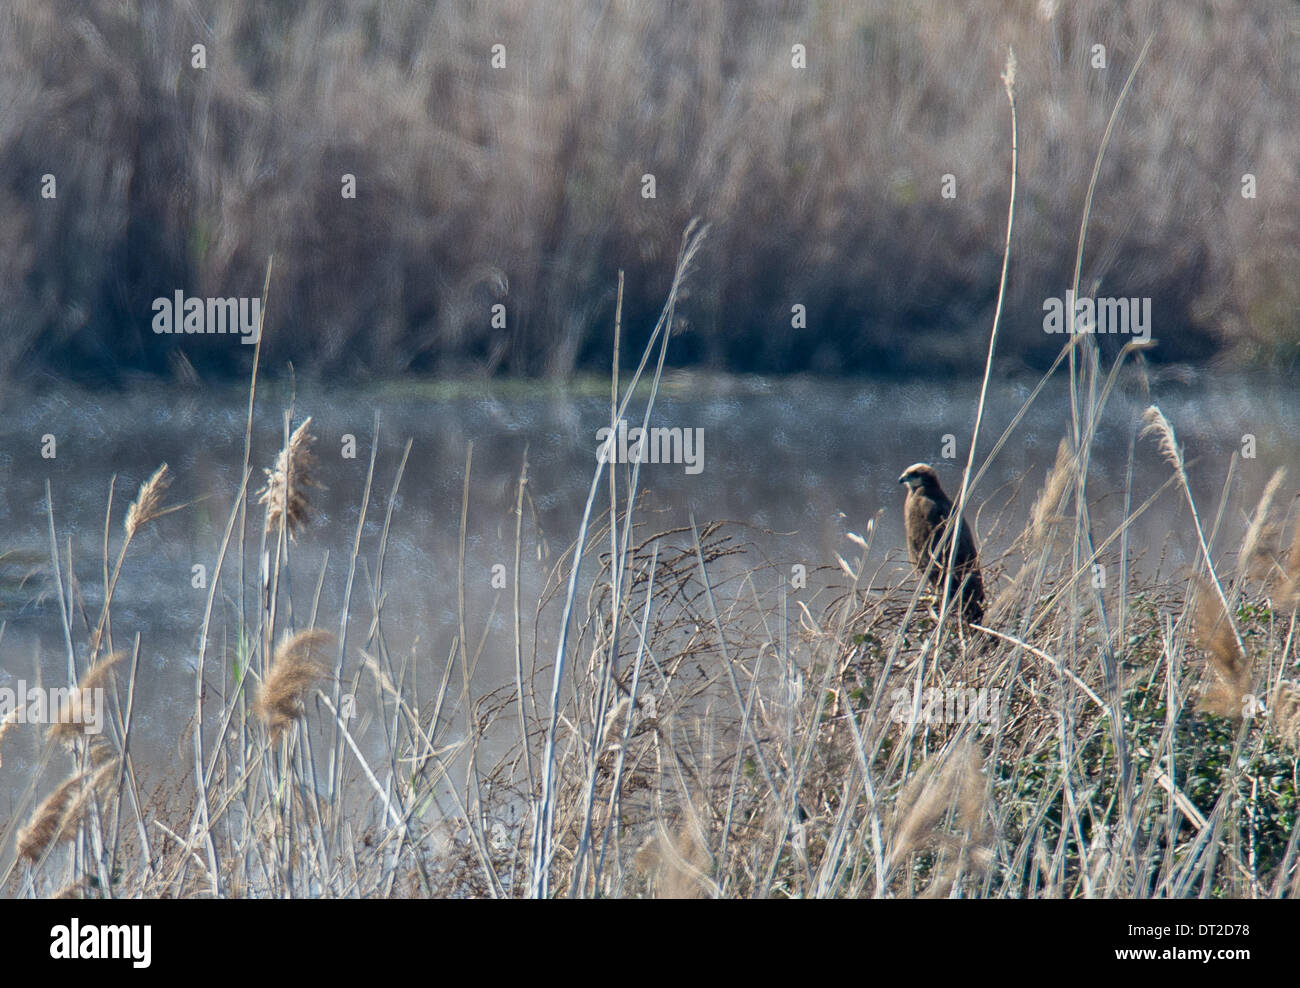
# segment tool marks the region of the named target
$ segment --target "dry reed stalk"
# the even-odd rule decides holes
[[[162,496],[171,482],[168,465],[164,462],[141,486],[136,499],[129,506],[124,521],[126,537],[120,550],[110,578],[99,620],[89,638],[89,650],[92,660],[98,654],[107,623],[110,607],[128,546],[144,525],[164,515],[180,510],[179,506],[161,508]],[[107,542],[108,532],[105,528],[105,564],[107,564]]]
[[[334,635],[322,630],[310,629],[286,637],[275,651],[271,665],[263,681],[254,709],[276,739],[287,726],[304,713],[303,700],[307,692],[317,680],[328,674],[326,669],[311,658],[313,650],[324,647],[334,641]]]
[[[272,469],[264,469],[266,484],[259,493],[258,502],[267,506],[265,532],[271,535],[283,519],[290,539],[295,539],[297,530],[310,520],[310,503],[304,489],[308,487],[320,487],[310,472],[316,461],[310,447],[316,438],[308,433],[312,418],[308,416],[292,434],[288,443],[279,453]]]
[[[1153,433],[1157,437],[1159,453],[1173,467],[1188,506],[1207,579],[1197,585],[1198,593],[1191,596],[1206,599],[1206,591],[1212,590],[1217,601],[1193,607],[1193,618],[1200,622],[1205,642],[1212,646],[1208,650],[1216,656],[1215,667],[1221,674],[1244,661],[1244,647],[1231,619],[1228,601],[1214,567],[1186,472],[1185,460],[1177,442],[1173,427],[1158,406],[1151,404],[1143,413],[1144,426],[1140,433],[1141,438]],[[1234,671],[1224,683],[1234,683],[1241,673]],[[1216,692],[1216,704],[1225,698]],[[1221,641],[1224,635],[1230,638],[1230,642]],[[1204,623],[1208,616],[1210,624]],[[1249,676],[1248,667],[1244,675]]]
[[[556,741],[571,619],[592,510],[605,464],[602,456],[592,478],[579,527],[567,582],[567,590],[561,615],[550,694],[550,710],[541,764],[541,784],[535,808],[529,867],[529,895],[534,898],[549,898],[551,859],[554,845]],[[689,223],[683,235],[672,283],[660,317],[648,340],[640,361],[615,416],[620,419],[636,391],[636,385],[658,343],[659,354],[642,420],[643,428],[648,425],[662,377],[668,342],[672,334],[677,302],[688,272],[709,228],[696,218]],[[631,489],[637,489],[640,462],[632,467]]]
[[[621,745],[631,708],[631,698],[623,695],[614,705],[607,717],[601,741],[600,748],[602,753],[615,751]]]
[[[1008,279],[1010,252],[1015,221],[1015,208],[1018,180],[1018,129],[1015,87],[1017,61],[1013,48],[1009,48],[1004,70],[1001,76],[1010,110],[1010,189],[1007,216],[1007,225],[998,291],[986,355],[986,359],[965,468],[961,475],[961,481],[951,514],[961,520],[966,507],[974,470],[976,452],[985,411]],[[947,545],[944,570],[949,573],[955,572],[959,542],[958,538],[950,538]],[[940,621],[945,619],[951,601],[951,581],[945,581],[938,608]]]

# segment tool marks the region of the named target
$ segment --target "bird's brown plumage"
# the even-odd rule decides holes
[[[905,470],[898,481],[908,486],[905,504],[905,529],[911,563],[942,593],[942,575],[946,568],[949,550],[948,523],[953,511],[952,503],[940,486],[937,475],[929,464],[917,463]],[[975,543],[968,524],[961,518],[957,527],[957,542],[953,573],[949,581],[949,599],[961,601],[962,615],[969,623],[982,621],[984,592]]]

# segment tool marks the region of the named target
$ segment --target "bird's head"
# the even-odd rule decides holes
[[[940,487],[937,475],[930,465],[923,463],[916,463],[906,469],[899,479],[899,484],[905,484],[912,490],[923,488],[929,488],[936,489]]]

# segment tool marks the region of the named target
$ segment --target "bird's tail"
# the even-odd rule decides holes
[[[983,620],[984,612],[984,591],[981,575],[977,569],[965,575],[962,581],[960,589],[960,595],[963,617],[969,623],[978,623]]]

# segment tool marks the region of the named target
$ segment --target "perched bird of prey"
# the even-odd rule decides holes
[[[926,463],[917,463],[907,468],[898,480],[907,486],[904,517],[909,556],[913,565],[941,593],[943,575],[949,555],[948,523],[953,511],[953,504],[942,489],[934,469]],[[968,525],[962,517],[957,527],[957,542],[953,573],[949,580],[949,598],[955,602],[960,599],[963,617],[969,622],[982,621],[984,592],[975,543]]]

